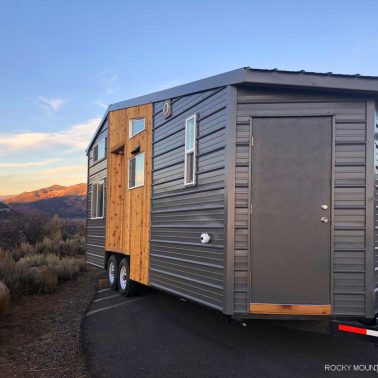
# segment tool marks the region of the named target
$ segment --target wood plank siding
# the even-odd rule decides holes
[[[106,250],[125,254],[130,256],[131,279],[144,284],[148,284],[149,249],[150,223],[151,179],[151,144],[152,122],[152,105],[148,104],[121,110],[109,112],[109,139],[108,147],[110,152],[108,157],[107,202],[106,235]],[[139,147],[139,153],[145,154],[144,186],[129,189],[128,180],[128,173],[129,159],[137,155],[132,152]],[[129,139],[129,121],[134,118],[145,118],[145,130]]]
[[[287,315],[318,315],[316,316],[325,315],[331,315],[331,305],[302,305],[280,304],[268,304],[250,303],[250,313],[257,314],[264,314]]]

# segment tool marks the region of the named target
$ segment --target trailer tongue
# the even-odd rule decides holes
[[[373,342],[378,346],[378,325],[364,325],[356,321],[345,322],[339,321],[332,321],[332,334],[343,336],[353,336],[358,338],[362,340]]]

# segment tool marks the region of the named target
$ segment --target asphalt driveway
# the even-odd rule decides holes
[[[246,322],[246,326],[233,321],[217,312],[179,298],[153,290],[148,290],[138,297],[124,298],[117,293],[108,289],[98,291],[84,319],[82,329],[82,341],[89,371],[92,377],[265,377],[378,376],[373,372],[345,372],[341,373],[325,371],[325,364],[351,365],[355,364],[378,365],[378,350],[371,344],[356,340],[291,329],[266,321],[255,320]]]

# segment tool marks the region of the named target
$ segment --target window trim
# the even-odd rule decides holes
[[[105,218],[105,179],[98,181],[91,184],[91,210],[90,219],[96,220]],[[103,196],[102,207],[102,216],[100,217],[97,216],[98,212],[98,184],[102,184],[103,186],[103,193],[102,198]],[[97,191],[96,197],[97,201],[96,208],[96,216],[93,216],[93,199],[94,187],[96,187],[96,193]]]
[[[142,152],[128,159],[128,190],[131,190],[136,188],[143,187],[145,184],[145,152]],[[138,158],[138,156],[140,156],[143,155],[143,162],[144,160],[143,169],[143,183],[141,184],[130,187],[130,162]]]
[[[185,148],[184,171],[184,185],[187,186],[195,186],[196,184],[196,178],[197,156],[197,114],[195,114],[185,119]],[[194,119],[194,140],[193,147],[188,149],[187,146],[187,134],[188,124],[190,120]],[[189,182],[187,181],[188,179],[187,174],[188,176],[187,163],[187,156],[192,153],[193,153],[193,180]]]
[[[129,139],[131,139],[136,136],[142,132],[146,130],[146,117],[134,117],[136,118],[129,119]],[[136,134],[132,135],[132,122],[136,120],[144,120],[144,128]]]
[[[107,145],[107,137],[105,137],[97,141],[96,145],[95,143],[92,149],[92,165],[93,165],[105,159],[106,159]],[[97,160],[94,160],[94,151],[97,146],[97,150],[99,152],[98,146],[100,142],[101,142],[104,141],[104,156],[101,158],[97,158]],[[97,157],[98,156],[98,152],[97,153]]]

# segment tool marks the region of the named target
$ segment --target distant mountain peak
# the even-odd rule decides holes
[[[67,186],[57,185],[57,184],[44,188],[28,192],[24,192],[20,194],[10,197],[4,198],[3,202],[8,204],[19,203],[31,203],[42,200],[46,199],[73,196],[85,196],[87,193],[87,185],[83,183]]]
[[[53,185],[49,187],[40,189],[34,191],[21,193],[21,194],[9,197],[3,199],[3,202],[7,204],[9,208],[25,216],[52,216],[56,214],[63,218],[85,218],[87,205],[87,184],[83,183],[72,185],[71,186]],[[7,210],[2,211],[7,212]]]

